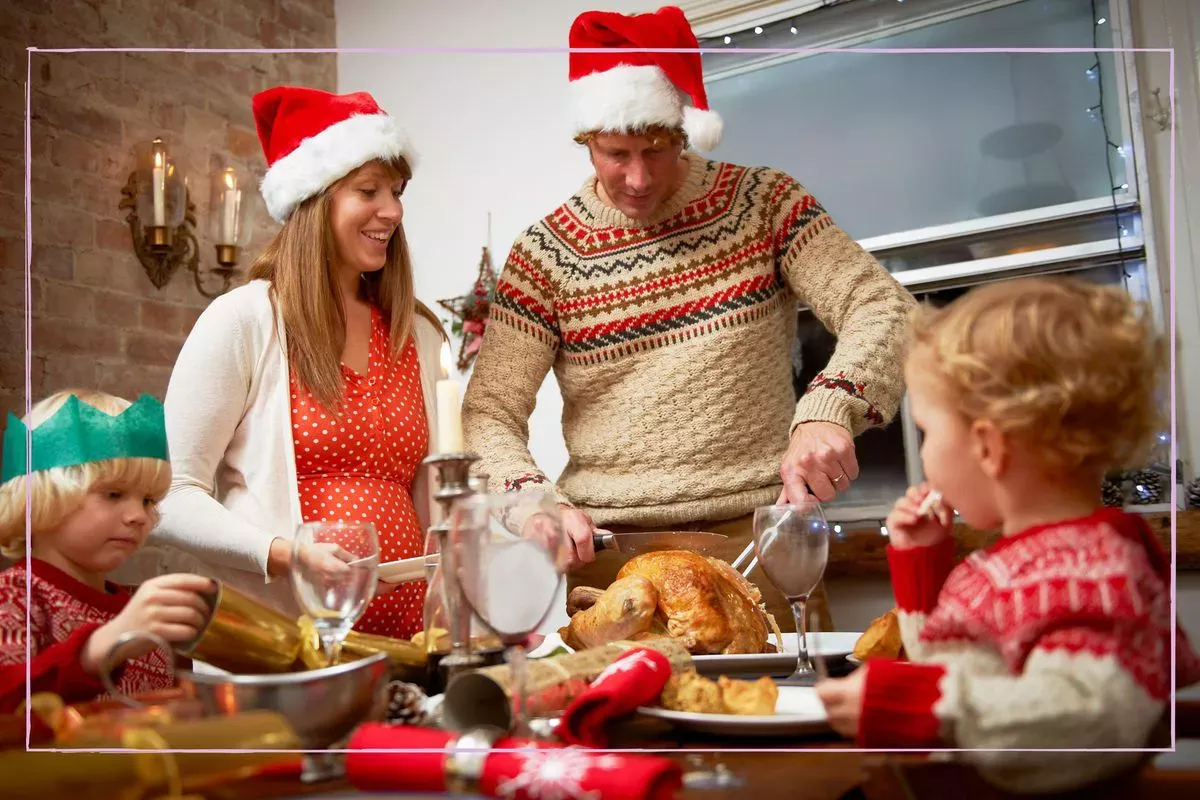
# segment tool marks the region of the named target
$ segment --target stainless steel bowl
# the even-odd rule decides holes
[[[248,710],[269,710],[282,714],[293,727],[305,749],[325,749],[343,741],[356,726],[365,721],[381,719],[386,711],[384,692],[388,676],[388,657],[386,653],[378,653],[351,662],[321,669],[294,673],[250,675],[219,674],[182,671],[178,675],[180,685],[186,695],[199,701],[208,714],[231,715]]]

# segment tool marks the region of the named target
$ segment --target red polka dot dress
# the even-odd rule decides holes
[[[373,308],[367,375],[362,375],[342,364],[344,383],[343,413],[338,418],[326,412],[291,375],[291,413],[302,521],[354,521],[374,523],[379,539],[381,564],[422,554],[425,536],[416,514],[411,489],[416,471],[428,452],[428,428],[415,343],[410,339],[397,360],[389,357],[389,328],[380,311]],[[425,582],[414,580],[372,600],[354,630],[405,639],[421,630]]]

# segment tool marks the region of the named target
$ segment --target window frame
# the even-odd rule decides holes
[[[958,286],[980,284],[1027,275],[1061,274],[1115,261],[1142,262],[1148,301],[1156,324],[1165,331],[1169,284],[1155,238],[1154,202],[1149,182],[1150,169],[1138,97],[1139,78],[1133,44],[1129,0],[1108,0],[1113,52],[1113,73],[1119,125],[1109,133],[1125,153],[1127,191],[1115,189],[1110,197],[1094,197],[1059,205],[864,238],[857,243],[873,254],[915,246],[962,240],[998,232],[1017,232],[1050,222],[1078,220],[1105,212],[1136,211],[1141,217],[1142,233],[1051,248],[894,272],[895,279],[915,294]],[[699,0],[681,5],[691,20],[696,12],[698,38],[751,34],[753,26],[795,17],[835,4],[798,0],[753,3],[728,0]],[[1028,0],[950,0],[908,21],[808,43],[805,48],[850,48],[894,35],[1017,4]],[[904,444],[906,477],[910,485],[924,480],[919,453],[919,434],[913,421],[906,392],[897,417]],[[705,71],[706,84],[823,53],[810,51],[791,54],[771,54],[724,69]],[[844,523],[884,518],[890,508],[873,505],[838,505],[836,501],[825,508],[829,521]],[[1135,507],[1144,512],[1166,510],[1169,504]]]

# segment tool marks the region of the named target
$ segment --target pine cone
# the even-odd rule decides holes
[[[1161,474],[1152,470],[1143,469],[1131,472],[1128,477],[1132,485],[1132,492],[1131,503],[1135,505],[1148,505],[1164,502],[1166,491],[1166,482]]]
[[[1124,504],[1124,491],[1120,482],[1109,479],[1105,479],[1103,483],[1102,492],[1103,504],[1107,507],[1122,507]]]
[[[1186,506],[1190,509],[1200,509],[1200,476],[1189,482],[1186,494]]]
[[[387,705],[386,720],[389,724],[400,725],[427,725],[428,718],[425,709],[427,698],[424,692],[417,685],[395,680],[388,683],[386,688],[387,698]]]

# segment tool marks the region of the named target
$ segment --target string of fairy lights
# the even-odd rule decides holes
[[[1128,191],[1129,184],[1127,179],[1118,184],[1113,170],[1113,163],[1108,150],[1113,150],[1124,162],[1127,168],[1132,163],[1124,146],[1113,141],[1104,107],[1104,71],[1100,62],[1099,43],[1100,29],[1108,23],[1107,17],[1098,10],[1096,0],[1090,0],[1092,22],[1092,45],[1095,57],[1094,63],[1086,71],[1087,77],[1096,83],[1098,96],[1097,103],[1087,109],[1089,116],[1101,124],[1105,143],[1105,154],[1104,158],[1110,189],[1112,204],[1112,213],[1117,245],[1117,256],[1121,271],[1124,288],[1129,289],[1128,283],[1130,276],[1126,266],[1126,255],[1123,245],[1123,238],[1129,232],[1121,225],[1118,193]]]

